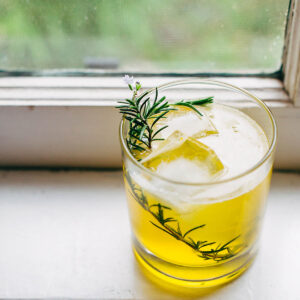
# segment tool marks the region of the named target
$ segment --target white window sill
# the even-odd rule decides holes
[[[127,88],[120,78],[110,77],[4,77],[0,79],[0,136],[1,140],[0,155],[0,166],[73,167],[121,167],[120,150],[118,136],[118,127],[120,120],[120,115],[114,107],[117,99],[122,99],[129,93]],[[275,160],[275,168],[282,169],[300,169],[300,140],[297,136],[300,122],[300,107],[295,107],[283,87],[283,83],[279,79],[265,78],[237,77],[212,78],[243,87],[261,99],[269,106],[274,115],[278,125],[278,145]],[[141,79],[145,88],[151,87],[180,78],[152,77],[145,77]],[[216,90],[210,92],[215,95]]]
[[[0,298],[67,298],[128,299],[183,299],[185,295],[180,292],[172,294],[154,285],[143,276],[132,254],[130,243],[130,231],[121,172],[76,172],[18,171],[0,171],[1,184],[0,193]],[[300,246],[300,214],[300,174],[284,173],[274,173],[262,239],[261,250],[253,266],[241,277],[232,283],[205,295],[202,299],[259,300],[274,299],[297,299],[299,295],[298,273],[300,262],[297,252]]]

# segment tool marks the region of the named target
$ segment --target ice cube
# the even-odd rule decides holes
[[[163,126],[168,125],[168,127],[160,132],[157,137],[165,139],[169,137],[171,134],[177,130],[188,136],[198,139],[213,134],[217,134],[218,131],[206,113],[210,109],[205,107],[197,108],[204,115],[201,116],[191,109],[187,107],[175,106],[176,110],[169,112],[166,117],[157,122],[154,127],[154,132]],[[158,147],[159,142],[154,143],[154,148]]]
[[[214,151],[206,145],[191,137],[187,136],[176,129],[165,141],[161,142],[160,146],[148,156],[141,161],[144,166],[161,175],[169,179],[187,182],[193,182],[210,181],[217,177],[224,170],[224,166]]]

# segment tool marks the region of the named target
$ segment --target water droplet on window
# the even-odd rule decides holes
[[[238,131],[237,127],[236,126],[232,126],[233,131],[237,133]]]

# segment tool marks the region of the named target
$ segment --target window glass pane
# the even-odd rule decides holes
[[[280,67],[285,23],[289,0],[253,0],[249,1],[233,0],[0,0],[0,69],[33,69],[78,68],[98,67],[105,70],[126,71],[159,72],[174,71],[178,72],[237,71],[274,71]]]

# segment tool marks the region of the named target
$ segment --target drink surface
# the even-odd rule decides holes
[[[257,174],[251,184],[244,184],[243,189],[235,182],[228,186],[223,185],[216,187],[183,187],[174,183],[166,188],[147,176],[137,175],[125,166],[126,189],[132,226],[137,243],[154,257],[153,266],[174,277],[196,280],[213,279],[232,272],[247,261],[247,255],[255,245],[262,219],[271,175],[270,170],[265,170],[261,176]],[[191,183],[212,182],[234,177],[250,169],[262,159],[268,148],[268,141],[264,132],[256,122],[245,114],[233,108],[218,104],[213,104],[199,109],[203,116],[188,108],[183,108],[168,113],[167,118],[158,123],[158,127],[169,125],[158,137],[164,139],[153,144],[152,152],[143,153],[140,157],[142,165],[163,177],[172,180]],[[221,201],[217,201],[211,196],[214,192]]]
[[[268,142],[265,133],[257,123],[245,114],[238,110],[224,105],[216,104],[212,104],[205,107],[198,108],[203,115],[202,117],[194,111],[188,108],[180,108],[176,111],[168,112],[167,118],[157,124],[158,128],[168,124],[168,128],[162,131],[160,137],[165,139],[165,142],[157,141],[154,145],[152,153],[142,161],[146,166],[161,175],[167,178],[179,181],[198,182],[205,182],[230,178],[242,173],[254,166],[264,155],[268,148]],[[180,137],[189,137],[198,141],[207,146],[212,150],[210,155],[212,164],[216,165],[220,172],[216,172],[211,164],[210,168],[205,168],[205,164],[210,160],[205,159],[202,165],[200,159],[196,154],[202,151],[203,145],[199,144],[198,150],[194,144],[195,151],[194,158],[192,154],[187,157],[179,153],[175,159],[167,161],[167,157],[176,152],[179,147],[171,147],[177,143]],[[162,148],[161,163],[153,169],[154,158],[161,147]],[[184,152],[183,146],[177,152]],[[217,165],[221,162],[223,167]],[[169,147],[173,151],[167,151]],[[187,144],[185,148],[190,148]],[[162,147],[165,143],[166,147]]]

